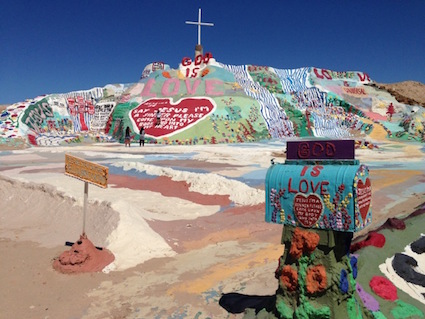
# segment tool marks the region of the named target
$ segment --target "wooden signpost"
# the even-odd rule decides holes
[[[79,179],[85,182],[84,187],[84,194],[83,217],[83,230],[82,235],[85,236],[85,225],[87,205],[88,193],[88,182],[99,187],[107,188],[108,176],[108,167],[102,166],[68,154],[65,154],[65,174],[72,177]]]

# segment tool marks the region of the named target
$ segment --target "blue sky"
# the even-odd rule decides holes
[[[160,1],[124,0],[119,1],[77,0],[70,1],[56,0],[25,1],[19,0],[0,0],[0,104],[15,103],[44,94],[63,93],[116,83],[133,83],[138,81],[145,66],[153,61],[162,61],[176,69],[184,56],[192,57],[197,40],[197,26],[185,24],[186,20],[197,21],[198,9],[202,7],[202,21],[214,23],[214,27],[202,27],[201,39],[205,52],[211,52],[217,61],[227,64],[246,64],[265,65],[283,69],[303,67],[316,67],[339,71],[364,71],[376,82],[390,83],[411,80],[425,83],[425,0],[317,1],[252,1],[248,0],[212,1],[164,0]]]

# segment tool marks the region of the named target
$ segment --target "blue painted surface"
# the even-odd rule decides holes
[[[123,168],[110,165],[106,165],[109,169],[109,174],[126,176],[135,177],[141,179],[153,179],[157,177],[157,176],[148,174],[144,171],[139,171],[135,169],[125,170]]]
[[[172,166],[169,168],[171,168],[178,171],[183,171],[187,172],[203,174],[210,173],[210,171],[205,169],[197,168],[186,167],[176,166]]]
[[[348,282],[347,274],[346,270],[342,269],[340,275],[340,282],[339,287],[342,293],[345,294],[348,292],[349,285]]]
[[[385,162],[372,162],[367,164],[367,166],[371,169],[376,169],[397,170],[417,170],[424,171],[425,167],[425,165],[423,161],[398,161],[400,162],[395,161],[391,161],[391,163],[389,160]]]
[[[169,153],[171,154],[148,154],[144,155],[144,160],[145,162],[149,162],[165,160],[185,160],[192,159],[194,155],[195,156],[199,153],[193,152],[191,153],[187,153],[175,154]]]
[[[228,209],[235,207],[237,206],[233,203],[235,202],[231,202],[228,206],[221,206],[219,211],[217,212],[220,213],[221,213]]]
[[[14,153],[11,151],[0,151],[0,157],[3,156],[11,155]]]
[[[252,187],[258,187],[264,185],[265,177],[266,177],[267,169],[258,169],[245,174],[235,179],[242,182]]]
[[[211,303],[210,302],[210,301],[214,302],[218,300],[220,298],[220,294],[219,292],[214,290],[210,290],[203,293],[203,295],[207,304]]]
[[[312,162],[302,161],[288,161],[283,164],[274,164],[267,171],[265,186],[266,196],[266,214],[265,218],[267,222],[278,223],[309,228],[326,229],[352,232],[361,230],[371,222],[372,216],[370,203],[371,197],[371,189],[368,168],[357,161],[347,162],[336,162],[316,164]],[[360,215],[363,211],[364,218]]]

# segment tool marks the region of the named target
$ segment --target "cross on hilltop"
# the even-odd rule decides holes
[[[209,23],[201,22],[201,8],[199,8],[198,16],[198,20],[197,22],[187,21],[184,23],[189,24],[193,24],[198,25],[198,45],[201,45],[201,26],[214,26],[214,24],[213,23]]]

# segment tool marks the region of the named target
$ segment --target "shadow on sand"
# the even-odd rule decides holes
[[[275,307],[276,295],[267,296],[245,295],[237,293],[228,293],[222,295],[219,301],[220,306],[227,310],[228,312],[233,314],[240,313],[244,312],[247,308],[255,309],[256,313],[265,308],[270,313]]]

